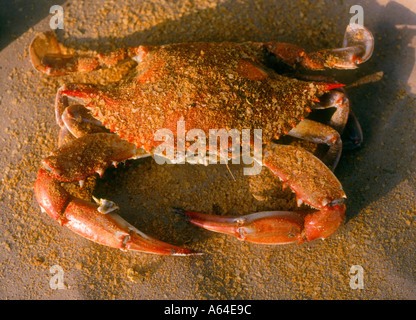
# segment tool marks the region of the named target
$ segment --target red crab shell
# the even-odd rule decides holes
[[[196,43],[194,44],[176,44],[157,47],[140,47],[141,61],[128,79],[113,88],[105,88],[87,105],[93,115],[112,131],[128,141],[150,152],[159,142],[154,141],[155,132],[160,128],[170,129],[175,135],[177,131],[177,121],[185,120],[186,130],[197,128],[207,133],[209,129],[263,129],[263,143],[280,137],[294,127],[309,114],[311,105],[326,91],[338,86],[317,82],[308,82],[282,76],[261,64],[246,48],[234,43]]]

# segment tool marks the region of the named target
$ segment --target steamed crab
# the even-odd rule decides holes
[[[333,173],[340,157],[343,146],[341,135],[347,125],[349,133],[343,147],[359,145],[362,139],[359,123],[351,111],[343,85],[322,76],[282,75],[270,66],[270,61],[287,66],[291,69],[321,70],[326,68],[353,69],[370,58],[374,41],[370,32],[361,25],[348,25],[342,48],[322,50],[310,53],[293,44],[275,42],[215,43],[185,43],[156,46],[137,46],[102,54],[74,53],[59,43],[52,32],[41,33],[31,42],[30,53],[33,66],[50,77],[114,66],[125,59],[134,59],[138,65],[116,86],[101,87],[90,84],[72,83],[63,85],[57,92],[55,104],[56,121],[61,128],[60,146],[52,155],[44,159],[35,184],[35,194],[41,209],[58,222],[84,237],[107,246],[150,253],[180,255],[197,254],[193,250],[174,246],[145,235],[114,212],[118,206],[107,200],[86,201],[73,196],[62,187],[61,182],[84,181],[87,177],[96,173],[102,174],[106,168],[126,160],[154,154],[159,142],[153,138],[157,129],[166,128],[175,133],[178,120],[184,119],[187,131],[196,128],[208,133],[209,128],[263,129],[262,164],[296,193],[298,204],[307,203],[312,210],[260,212],[242,216],[220,216],[190,211],[180,210],[191,223],[213,231],[231,234],[242,240],[268,244],[280,244],[326,238],[338,229],[344,219],[346,196],[340,183]],[[283,134],[328,146],[328,152],[320,159],[303,149],[291,145],[279,144],[278,140]],[[325,124],[308,118],[316,109],[335,109],[329,121]],[[68,98],[78,103],[70,104]]]

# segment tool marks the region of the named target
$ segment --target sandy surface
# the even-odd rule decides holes
[[[0,299],[416,299],[415,251],[416,245],[416,106],[415,102],[416,86],[415,52],[416,44],[416,4],[412,1],[314,1],[308,6],[305,1],[162,1],[102,1],[96,4],[88,1],[39,1],[37,6],[16,1],[6,6],[1,2],[0,57],[0,190]],[[72,233],[41,212],[34,198],[33,185],[40,161],[56,147],[58,128],[54,122],[53,103],[56,91],[60,84],[71,81],[106,82],[107,70],[95,71],[91,75],[49,79],[33,70],[30,64],[27,49],[36,32],[49,30],[49,6],[63,3],[65,15],[65,29],[59,33],[70,46],[93,49],[142,44],[159,44],[190,41],[261,41],[276,40],[295,43],[309,50],[340,46],[345,28],[350,19],[349,8],[355,4],[363,5],[366,25],[374,33],[376,44],[373,58],[356,70],[332,73],[342,82],[349,83],[360,77],[382,70],[386,76],[381,81],[351,88],[349,92],[353,107],[363,127],[365,140],[361,148],[343,155],[336,172],[347,194],[347,222],[328,240],[285,246],[264,246],[241,242],[236,239],[202,230],[191,225],[170,210],[173,206],[219,214],[243,214],[265,210],[282,210],[296,208],[295,199],[265,172],[259,177],[250,179],[244,176],[240,167],[231,166],[232,176],[225,166],[157,165],[150,159],[129,163],[116,170],[110,168],[100,182],[91,180],[84,193],[94,189],[94,195],[118,202],[123,216],[142,231],[165,241],[203,251],[205,255],[188,257],[166,257],[120,251],[95,244]],[[350,270],[355,264],[363,268],[364,289],[354,289],[350,285]],[[51,289],[51,266],[62,267],[65,285],[63,289]],[[271,196],[265,201],[258,201],[251,196],[252,189],[260,182]]]

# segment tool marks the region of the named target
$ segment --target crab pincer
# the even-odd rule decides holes
[[[199,254],[196,251],[172,245],[148,236],[130,224],[113,211],[119,208],[110,201],[102,200],[96,203],[78,198],[72,195],[61,186],[61,182],[79,181],[86,178],[96,172],[101,173],[104,169],[112,164],[132,158],[136,156],[136,147],[115,135],[103,133],[85,135],[81,138],[82,143],[78,140],[70,142],[58,149],[56,153],[44,160],[44,167],[39,170],[35,186],[35,194],[41,209],[62,225],[67,227],[76,233],[88,239],[103,245],[124,250],[130,250],[165,255],[186,255]],[[81,166],[76,161],[81,156],[84,160]],[[90,158],[86,153],[95,156]],[[75,159],[76,166],[72,159]]]
[[[328,170],[324,163],[307,151],[288,145],[274,145],[265,147],[263,165],[269,169],[296,193],[298,204],[307,203],[313,210],[285,211],[275,211],[261,212],[239,216],[219,216],[178,209],[175,211],[183,214],[193,224],[212,231],[229,234],[245,241],[266,244],[284,244],[296,242],[310,241],[316,239],[325,239],[337,230],[343,221],[346,208],[343,203],[346,196],[339,181],[332,172]]]

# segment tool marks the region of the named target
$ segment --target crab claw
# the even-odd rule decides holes
[[[228,234],[238,238],[240,240],[263,244],[285,244],[295,242],[302,242],[302,232],[304,220],[302,216],[302,212],[278,211],[261,212],[240,216],[220,216],[207,214],[179,209],[175,209],[176,212],[185,216],[189,222],[195,225],[211,231]]]
[[[43,161],[44,168],[40,169],[35,184],[35,194],[40,207],[51,217],[78,234],[88,239],[107,246],[126,250],[130,250],[167,255],[189,255],[198,253],[192,250],[171,245],[146,235],[130,224],[114,212],[118,208],[113,202],[100,200],[95,203],[77,198],[68,193],[61,185],[61,181],[66,182],[81,181],[96,172],[102,174],[107,167],[116,163],[122,161],[142,155],[133,144],[126,142],[114,134],[104,133],[96,133],[87,135],[67,143],[59,148],[54,154]],[[83,159],[82,164],[79,159]]]
[[[317,239],[325,239],[337,230],[343,220],[345,209],[345,205],[339,205],[332,207],[328,207],[320,211],[273,211],[259,212],[247,215],[237,216],[219,216],[184,210],[176,209],[176,212],[183,214],[191,223],[202,228],[216,232],[228,234],[238,238],[239,240],[262,244],[285,244],[297,242],[310,241]]]
[[[126,221],[114,212],[102,213],[98,204],[80,199],[71,195],[61,186],[59,181],[55,178],[54,174],[42,168],[39,170],[37,179],[35,183],[35,194],[38,202],[42,209],[50,216],[62,225],[67,227],[76,233],[88,239],[103,245],[124,250],[140,251],[141,252],[165,255],[192,255],[199,253],[189,249],[183,248],[169,244],[153,238],[140,231]]]
[[[336,231],[343,222],[346,208],[343,202],[345,195],[337,178],[320,160],[305,150],[285,145],[273,145],[265,149],[263,165],[267,167],[296,193],[299,205],[304,202],[315,208],[314,210],[261,212],[239,216],[219,216],[184,210],[176,210],[181,213],[193,224],[212,231],[229,234],[246,241],[265,244],[285,244],[295,242],[311,241],[315,239],[325,239]]]

